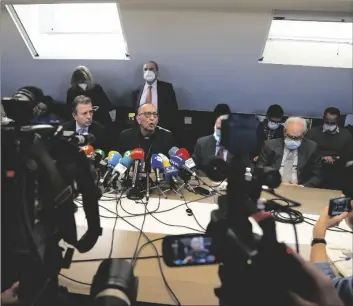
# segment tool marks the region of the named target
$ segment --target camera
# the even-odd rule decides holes
[[[63,267],[69,269],[75,249],[82,254],[93,248],[102,232],[100,221],[98,202],[101,196],[101,192],[97,185],[94,167],[80,147],[89,143],[92,135],[82,136],[65,133],[62,127],[45,124],[31,125],[32,109],[37,102],[13,99],[2,99],[2,105],[7,116],[11,119],[1,126],[2,157],[2,213],[3,217],[2,230],[3,261],[2,268],[2,291],[8,288],[15,282],[19,281],[19,299],[26,305],[66,305],[69,298],[66,290],[58,286],[58,275]],[[130,263],[119,259],[107,259],[102,262],[94,279],[91,289],[92,305],[129,305],[136,300],[138,281],[134,275]],[[74,200],[80,193],[87,222],[87,230],[81,238],[77,237]],[[65,249],[59,246],[59,241],[64,241],[69,246]]]

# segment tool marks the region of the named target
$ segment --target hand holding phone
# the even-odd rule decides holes
[[[352,211],[352,207],[351,204],[352,198],[348,197],[343,197],[339,198],[331,199],[329,203],[329,208],[328,213],[331,217],[339,215],[344,212],[348,212]]]

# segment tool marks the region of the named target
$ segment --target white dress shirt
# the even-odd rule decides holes
[[[298,151],[296,150],[294,150],[294,158],[292,170],[292,179],[290,183],[295,184],[299,183],[298,182],[297,168],[298,162]],[[283,178],[283,171],[284,165],[287,159],[287,157],[289,153],[290,152],[288,148],[284,147],[283,157],[281,162],[280,173]]]
[[[151,90],[152,92],[152,104],[156,106],[158,110],[158,102],[157,85],[157,81],[154,81],[154,83],[150,85],[146,82],[144,87],[142,95],[141,94],[140,105],[146,103],[147,93],[148,95],[149,86],[152,86]]]
[[[76,120],[76,133],[81,134],[81,135],[84,134],[88,134],[88,127],[84,127],[82,128],[77,122]]]
[[[223,150],[223,160],[226,161],[227,161],[228,149],[227,151],[224,147]],[[216,145],[216,149],[215,156],[217,156],[219,151],[222,147],[218,145]]]

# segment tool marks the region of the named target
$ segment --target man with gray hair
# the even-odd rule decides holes
[[[321,161],[316,143],[310,140],[304,138],[307,128],[307,123],[305,119],[298,117],[289,117],[285,124],[284,135],[285,139],[274,139],[266,141],[263,146],[257,163],[257,167],[271,167],[279,170],[282,177],[282,183],[289,184],[294,186],[311,187],[320,187],[323,177],[321,165]]]

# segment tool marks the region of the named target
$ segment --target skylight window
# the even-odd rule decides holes
[[[314,66],[344,68],[353,68],[352,60],[353,62],[352,54],[353,50],[352,46],[353,26],[352,22],[343,21],[339,22],[308,21],[290,20],[273,20],[263,55],[260,61],[261,63],[291,65]]]
[[[46,4],[24,5],[8,5],[7,8],[31,53],[34,58],[45,59],[114,59],[118,60],[125,59],[129,59],[126,42],[124,36],[120,19],[117,3],[67,3],[63,4]]]

